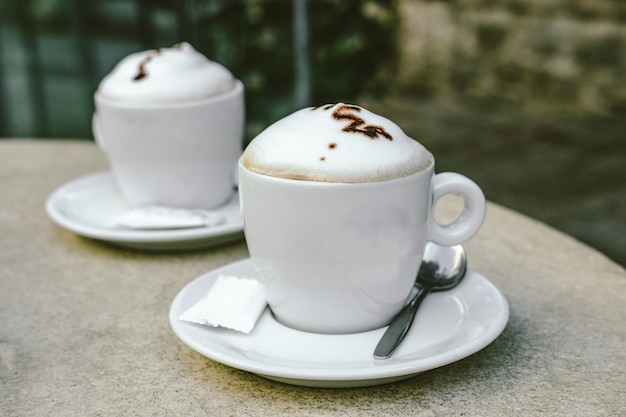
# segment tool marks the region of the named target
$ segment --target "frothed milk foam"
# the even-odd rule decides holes
[[[433,155],[420,144],[406,135],[396,124],[385,118],[358,106],[341,103],[302,109],[278,121],[259,134],[244,151],[241,162],[248,170],[265,175],[299,180],[352,183],[382,181],[407,176],[429,167],[433,162]]]
[[[190,101],[208,98],[220,95],[233,89],[235,85],[235,79],[228,69],[219,64],[208,59],[187,43],[181,43],[171,48],[164,48],[145,51],[129,55],[120,61],[109,75],[102,80],[98,89],[98,93],[101,97],[111,100],[147,104],[160,104]]]

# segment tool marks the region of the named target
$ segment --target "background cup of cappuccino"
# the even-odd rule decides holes
[[[285,325],[304,331],[323,333],[348,333],[372,330],[386,325],[405,303],[414,282],[427,240],[443,245],[462,244],[479,230],[485,216],[485,198],[479,187],[464,176],[454,173],[434,174],[434,158],[422,145],[407,136],[392,122],[357,106],[338,104],[301,110],[275,123],[254,139],[244,152],[239,162],[239,187],[244,219],[244,231],[249,250],[275,317]],[[464,200],[464,211],[453,223],[443,226],[434,221],[433,209],[440,197],[452,193],[461,195]]]
[[[244,124],[244,89],[242,83],[234,78],[226,68],[209,60],[185,42],[174,47],[141,52],[126,57],[102,81],[94,97],[96,108],[92,122],[94,136],[98,144],[106,153],[114,176],[124,198],[132,205],[158,205],[188,208],[214,208],[227,201],[233,194],[237,161],[241,153]]]

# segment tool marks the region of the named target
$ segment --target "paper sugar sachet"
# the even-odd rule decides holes
[[[210,226],[216,226],[225,222],[224,216],[207,211],[165,207],[163,206],[145,206],[134,208],[115,218],[113,223],[117,226],[132,229],[148,230],[165,229],[175,229],[190,228]]]
[[[262,287],[256,280],[231,276],[219,275],[209,293],[178,318],[181,320],[216,327],[224,327],[248,334],[253,328],[266,306],[266,298]]]

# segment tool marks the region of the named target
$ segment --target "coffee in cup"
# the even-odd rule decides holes
[[[210,60],[185,42],[172,47],[145,51],[127,56],[102,80],[95,95],[96,110],[93,120],[93,132],[97,142],[106,154],[123,197],[133,205],[158,205],[187,208],[213,208],[222,204],[233,195],[236,161],[240,155],[244,123],[244,86],[223,66]]]
[[[359,106],[340,103],[302,109],[273,124],[255,138],[244,151],[239,164],[239,187],[244,219],[244,230],[250,254],[266,292],[268,303],[278,321],[299,330],[322,333],[348,333],[372,330],[386,325],[405,303],[413,285],[427,240],[446,246],[464,243],[479,230],[485,215],[484,194],[474,182],[457,173],[434,174],[434,159],[432,154],[416,141],[410,138],[394,123]],[[452,192],[464,197],[464,213],[450,225],[439,225],[434,219],[434,207],[439,198]]]

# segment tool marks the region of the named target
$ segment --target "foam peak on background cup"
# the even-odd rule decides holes
[[[111,100],[148,104],[171,103],[195,100],[218,96],[235,88],[235,80],[230,71],[223,66],[210,60],[187,43],[183,42],[170,48],[162,48],[134,53],[121,60],[110,73],[102,80],[98,89],[98,94],[103,98]]]
[[[269,127],[255,138],[244,152],[242,163],[247,169],[260,174],[291,179],[315,181],[353,183],[379,181],[406,176],[422,170],[433,164],[433,157],[422,145],[407,136],[396,124],[385,118],[358,106],[340,103],[302,109],[280,120]]]

